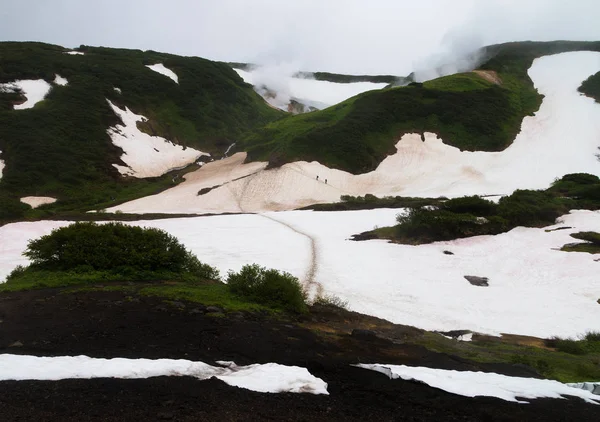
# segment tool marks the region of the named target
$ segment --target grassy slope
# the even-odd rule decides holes
[[[106,102],[106,98],[121,106],[125,106],[151,119],[144,129],[152,134],[164,136],[178,143],[213,153],[221,153],[243,133],[257,126],[280,117],[282,113],[272,109],[228,66],[195,57],[181,57],[148,51],[82,47],[85,55],[67,55],[63,47],[37,43],[0,43],[0,82],[9,82],[18,79],[44,79],[50,83],[57,73],[69,80],[68,86],[54,86],[45,100],[28,110],[12,110],[15,94],[0,94],[0,148],[6,167],[0,180],[0,221],[2,213],[16,197],[28,195],[48,195],[70,200],[72,208],[146,195],[171,185],[170,176],[151,180],[124,180],[110,164],[120,162],[121,150],[112,144],[105,130],[119,121]],[[162,62],[179,75],[179,85],[144,66]],[[114,87],[122,89],[122,95],[115,92]],[[65,207],[61,203],[47,208]]]
[[[580,50],[600,51],[600,43],[570,42],[526,43],[505,44],[488,47],[485,52],[490,59],[482,65],[482,69],[496,71],[502,82],[501,86],[486,81],[472,74],[458,74],[425,83],[364,93],[328,109],[304,115],[291,116],[272,123],[246,137],[243,145],[248,151],[251,159],[268,159],[273,166],[296,160],[317,160],[326,165],[355,173],[372,170],[392,151],[396,142],[403,133],[428,131],[437,133],[449,144],[465,150],[501,151],[510,144],[520,129],[522,118],[536,111],[542,100],[526,73],[536,57],[561,52]]]

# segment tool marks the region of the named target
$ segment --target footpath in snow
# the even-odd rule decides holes
[[[600,225],[600,212],[575,211],[560,218],[561,223],[545,228],[516,228],[506,233],[493,236],[481,236],[416,246],[393,244],[380,240],[356,242],[348,240],[351,235],[380,226],[391,226],[400,210],[381,209],[364,211],[328,212],[294,211],[253,215],[249,214],[130,222],[125,224],[160,228],[175,236],[202,261],[214,265],[224,274],[229,270],[238,271],[243,265],[254,263],[288,272],[322,289],[322,293],[335,295],[348,302],[351,310],[428,330],[448,331],[461,329],[495,335],[506,333],[546,337],[556,336],[573,337],[592,330],[600,332],[600,286],[597,275],[600,264],[598,255],[560,251],[561,246],[574,241],[569,235],[574,232],[596,230]],[[0,281],[18,264],[27,264],[27,259],[21,255],[30,241],[70,222],[41,221],[9,224],[0,228]],[[465,279],[465,275],[489,277],[489,287],[473,286]],[[571,227],[563,230],[545,231],[559,227]]]
[[[77,356],[41,357],[21,355],[0,354],[0,380],[48,380],[104,378],[124,378],[128,379],[164,376],[190,376],[203,380],[215,377],[230,385],[258,392],[273,393],[289,392],[296,393],[327,394],[327,384],[322,380],[310,374],[307,369],[295,366],[288,366],[272,363],[237,366],[232,362],[218,361],[219,367],[212,366],[198,361],[163,359],[152,360],[148,359],[130,359],[120,358],[106,359]]]

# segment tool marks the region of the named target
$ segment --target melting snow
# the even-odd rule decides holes
[[[358,242],[346,240],[353,234],[379,226],[392,225],[399,210],[382,210],[339,212],[313,212],[303,211],[142,221],[126,223],[163,229],[176,237],[203,261],[216,266],[224,274],[230,269],[236,271],[245,264],[254,263],[287,271],[307,282],[313,270],[315,282],[321,285],[324,293],[335,295],[348,302],[352,310],[400,323],[436,331],[467,330],[495,335],[508,333],[546,337],[557,335],[564,337],[576,336],[590,330],[600,331],[600,286],[597,279],[599,264],[597,255],[564,252],[555,250],[572,241],[570,233],[593,230],[600,226],[600,212],[576,211],[562,217],[562,223],[550,227],[569,226],[573,228],[548,232],[539,228],[518,228],[497,236],[482,236],[418,246],[392,244],[378,240]],[[68,222],[43,221],[8,224],[0,228],[0,281],[17,265],[29,262],[21,255],[28,241],[50,232],[52,228],[68,225]],[[463,278],[466,273],[489,277],[489,287],[475,287]],[[445,255],[443,250],[451,250],[455,255]]]
[[[32,108],[39,102],[43,100],[50,91],[52,87],[51,85],[42,79],[37,80],[18,80],[8,83],[0,84],[0,90],[6,90],[13,91],[20,90],[27,100],[23,103],[14,105],[14,110],[20,110]]]
[[[137,126],[137,122],[143,122],[147,120],[144,116],[138,115],[131,111],[126,107],[124,111],[107,100],[110,106],[124,124],[107,129],[114,144],[123,149],[124,153],[121,158],[128,166],[113,164],[121,174],[133,176],[138,178],[159,176],[171,170],[178,169],[196,161],[200,156],[209,154],[190,148],[184,148],[165,139],[157,136],[151,136],[140,131]]]
[[[69,52],[65,52],[65,54],[74,55],[85,55],[85,53],[76,51],[67,51]]]
[[[92,358],[84,356],[42,357],[2,354],[0,358],[0,380],[57,380],[73,378],[85,379],[109,377],[130,379],[163,376],[192,376],[203,380],[215,377],[230,385],[259,392],[277,393],[284,392],[322,394],[327,394],[327,384],[322,380],[312,375],[307,369],[295,366],[287,366],[273,363],[238,366],[230,362],[226,367],[215,367],[199,361],[160,359],[156,360],[115,358],[111,359]]]
[[[113,90],[119,94],[123,93],[122,92],[121,89],[117,87],[113,87]]]
[[[68,80],[65,78],[64,78],[57,74],[55,74],[55,78],[53,82],[58,85],[63,86],[67,85],[68,84]]]
[[[45,204],[49,204],[53,203],[57,201],[57,199],[52,197],[34,196],[27,196],[29,197],[24,197],[20,198],[20,201],[31,206],[32,208],[36,208],[40,206]]]
[[[167,68],[161,63],[158,64],[150,65],[145,66],[156,72],[168,77],[174,81],[174,82],[178,83],[178,76],[171,70]]]
[[[503,400],[521,403],[529,403],[518,398],[530,399],[543,398],[552,398],[563,399],[567,396],[575,396],[593,404],[600,404],[600,397],[589,391],[572,387],[554,380],[514,377],[493,373],[448,370],[436,369],[424,367],[410,367],[402,365],[358,364],[354,366],[383,373],[393,379],[416,380],[451,393],[469,397],[483,396],[496,397]]]

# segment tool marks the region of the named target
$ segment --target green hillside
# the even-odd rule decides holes
[[[579,88],[579,91],[589,97],[593,98],[600,103],[600,71],[586,79]]]
[[[81,47],[85,55],[68,55],[63,47],[39,43],[0,43],[0,83],[23,79],[43,79],[51,83],[57,74],[69,80],[68,86],[54,86],[46,99],[29,110],[13,110],[12,104],[20,98],[16,93],[0,93],[0,149],[6,165],[0,183],[0,209],[10,208],[7,204],[20,195],[50,195],[71,203],[75,208],[148,194],[170,185],[170,177],[142,181],[123,178],[111,164],[120,164],[121,150],[113,145],[106,131],[108,127],[119,122],[105,99],[150,118],[148,124],[141,128],[151,134],[163,136],[181,145],[194,147],[213,154],[220,154],[243,133],[280,117],[283,113],[271,108],[228,66],[195,57],[182,57],[150,51]],[[179,84],[144,66],[161,62],[178,75]],[[52,207],[69,206],[63,202]]]
[[[274,166],[297,160],[317,160],[326,165],[355,173],[373,170],[393,150],[394,145],[403,134],[411,132],[436,132],[447,143],[464,150],[500,151],[509,146],[519,130],[522,119],[538,110],[542,98],[534,88],[527,71],[536,57],[555,53],[582,50],[600,51],[600,42],[559,42],[541,43],[531,42],[503,44],[488,47],[482,52],[488,59],[479,67],[500,82],[494,83],[475,73],[464,73],[443,77],[423,84],[413,83],[408,86],[364,93],[328,109],[304,115],[291,116],[269,124],[244,139],[243,147],[249,151],[250,159],[268,160]]]

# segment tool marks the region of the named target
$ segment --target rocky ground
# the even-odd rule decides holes
[[[575,399],[537,399],[528,404],[517,404],[493,398],[468,398],[447,393],[420,383],[389,379],[382,374],[349,366],[353,363],[381,363],[418,365],[449,369],[493,371],[510,375],[536,376],[529,368],[519,366],[480,364],[447,355],[430,352],[419,346],[405,344],[401,341],[416,330],[366,316],[327,307],[313,307],[309,315],[297,318],[275,318],[259,313],[228,313],[187,302],[169,302],[157,297],[147,297],[120,291],[89,291],[73,293],[57,289],[0,294],[0,353],[27,354],[44,356],[85,354],[92,357],[177,358],[203,361],[212,365],[217,360],[231,360],[240,365],[271,362],[302,366],[328,383],[329,397],[306,394],[265,394],[232,387],[216,379],[200,381],[190,377],[160,377],[136,380],[109,379],[47,381],[0,381],[0,411],[2,421],[76,421],[99,420],[113,421],[162,420],[280,420],[307,421],[330,420],[350,421],[379,420],[507,421],[600,420],[600,407]],[[369,331],[357,331],[353,329],[375,331],[384,335],[375,336]]]

